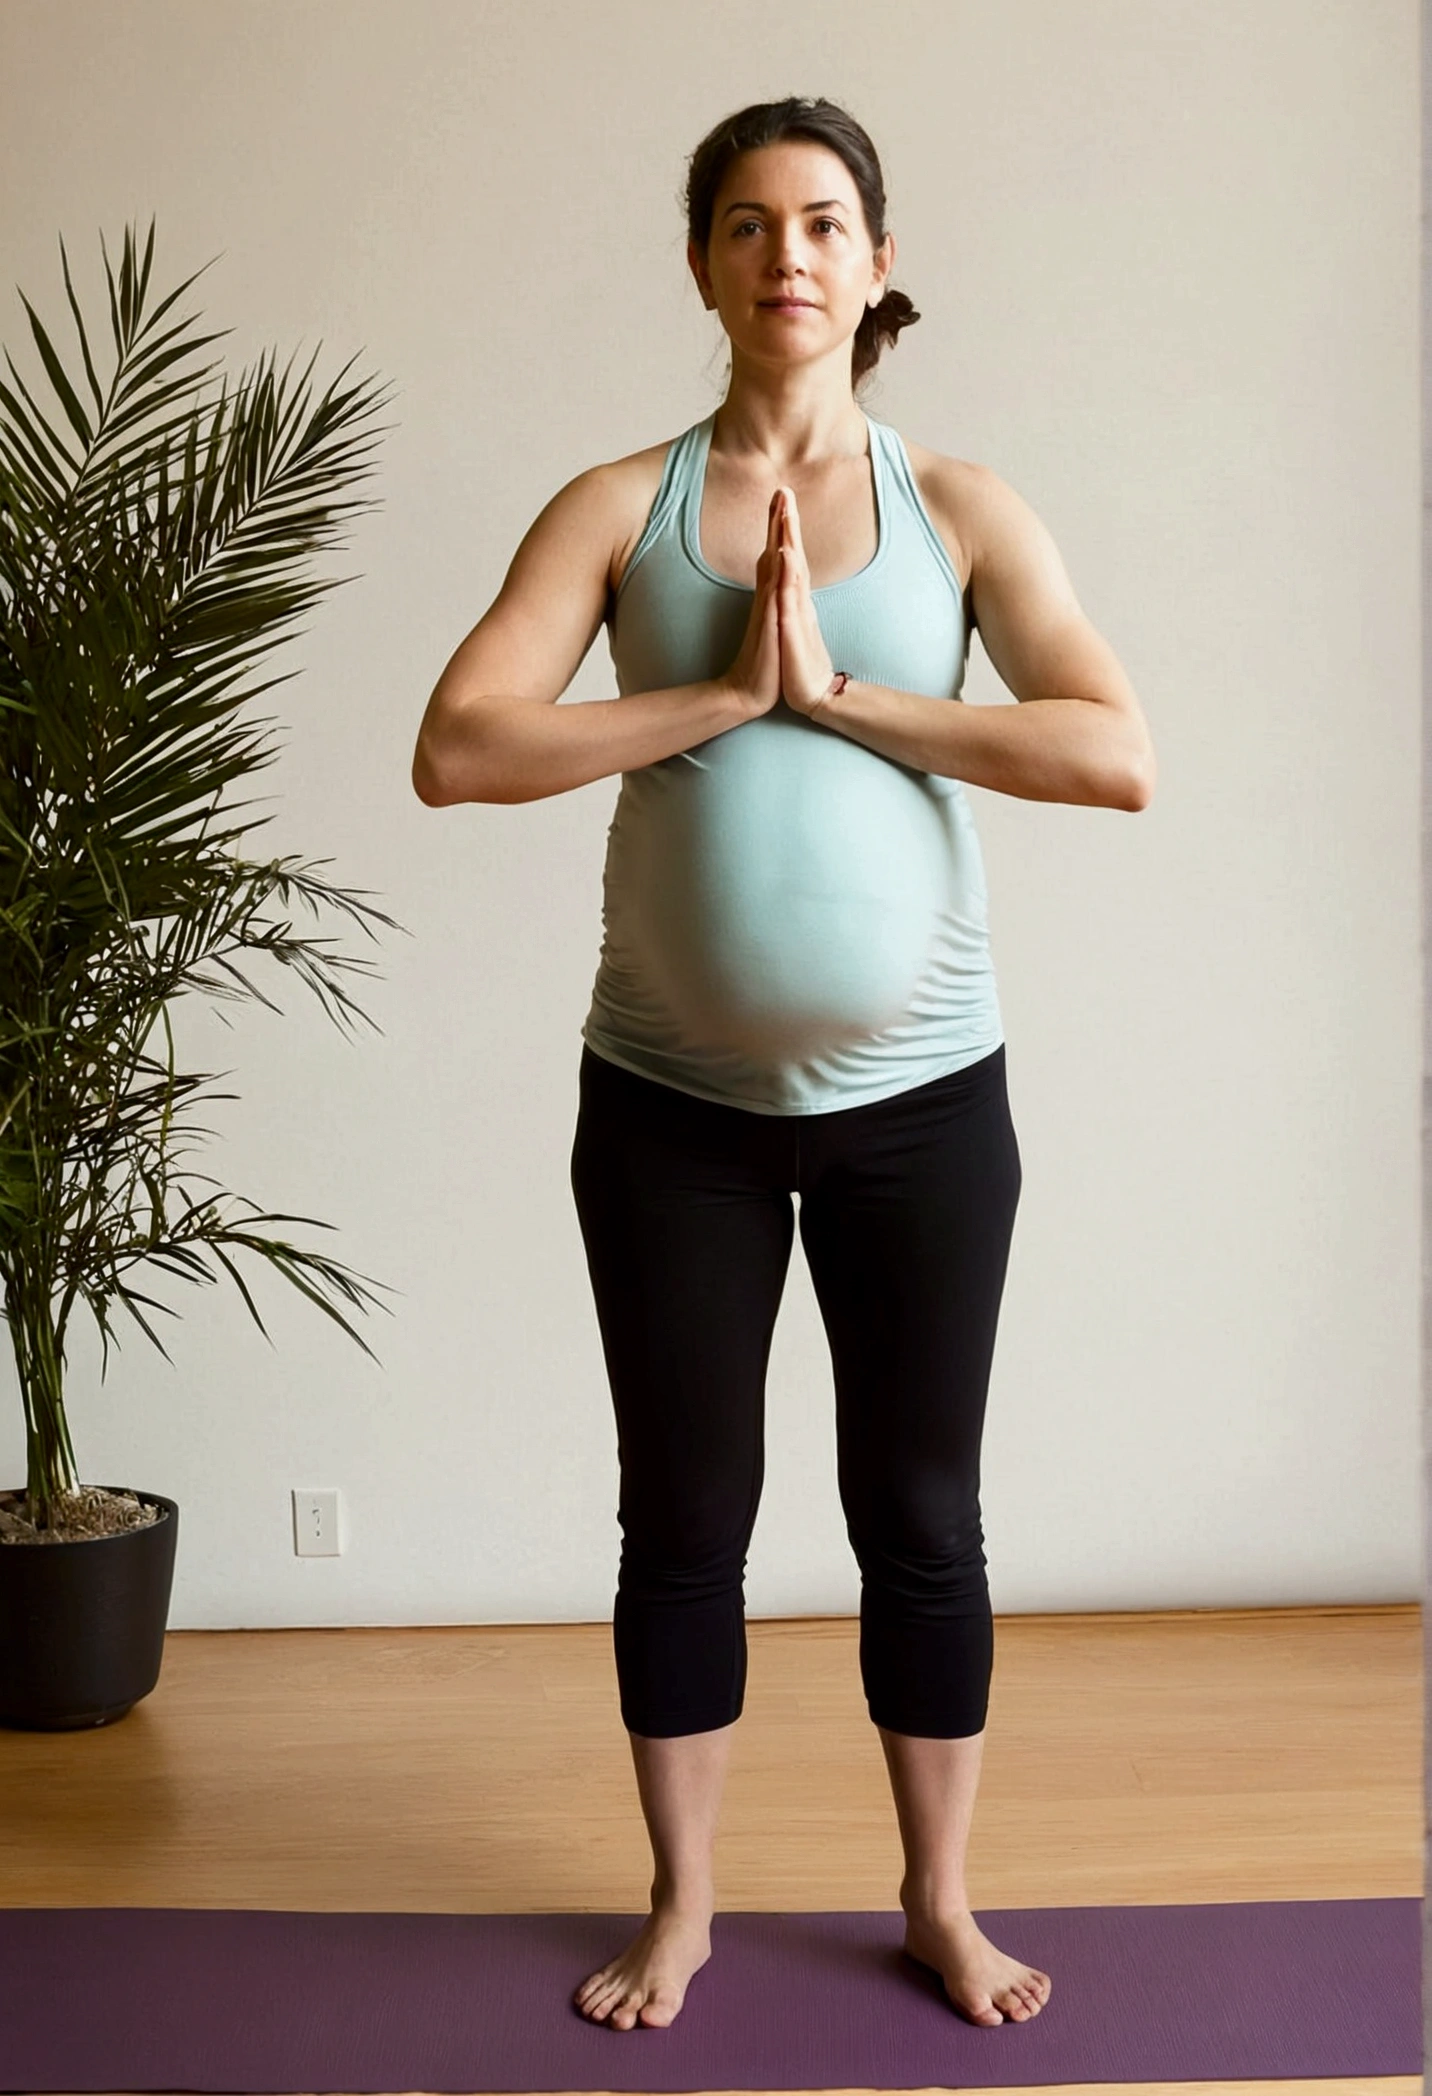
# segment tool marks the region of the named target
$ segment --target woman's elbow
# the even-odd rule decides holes
[[[417,796],[426,806],[439,807],[448,805],[451,797],[427,736],[420,734],[415,748],[411,771],[412,786]]]

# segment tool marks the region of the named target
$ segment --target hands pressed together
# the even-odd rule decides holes
[[[836,674],[817,621],[794,492],[778,487],[769,506],[767,542],[757,566],[755,597],[742,646],[724,681],[744,698],[753,716],[770,710],[781,697],[792,710],[812,716],[827,696]]]

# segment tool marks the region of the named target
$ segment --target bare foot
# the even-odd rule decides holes
[[[689,1979],[711,1956],[709,1921],[696,1912],[656,1906],[626,1950],[587,1979],[573,1997],[575,2005],[591,2020],[609,2020],[612,2028],[631,2029],[639,2018],[647,2027],[668,2027],[682,2008]]]
[[[1036,2015],[1053,1990],[1050,1976],[998,1950],[983,1934],[970,1914],[939,1919],[907,1912],[904,1950],[940,1973],[952,2003],[974,2023],[990,2027],[1006,2020],[1025,2021]]]

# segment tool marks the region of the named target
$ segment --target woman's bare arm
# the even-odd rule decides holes
[[[565,707],[557,706],[603,624],[613,552],[627,521],[619,467],[599,465],[578,476],[548,502],[520,543],[497,599],[451,657],[431,695],[418,734],[412,769],[413,790],[430,807],[469,801],[515,803],[550,796],[690,748],[748,718],[747,705],[722,679]]]

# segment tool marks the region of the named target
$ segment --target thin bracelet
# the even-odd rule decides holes
[[[834,675],[831,686],[812,709],[812,715],[830,699],[841,694],[844,690],[849,680],[848,673],[838,671]]]

